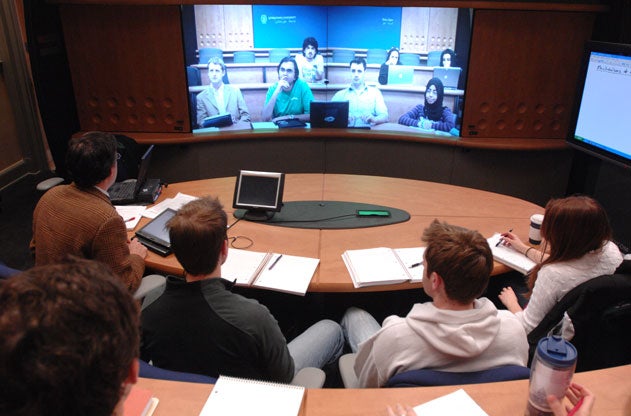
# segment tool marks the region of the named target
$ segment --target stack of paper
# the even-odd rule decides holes
[[[124,206],[116,205],[115,208],[117,212],[123,219],[125,223],[127,230],[133,230],[137,225],[143,215],[144,211],[147,210],[145,206],[132,205],[128,205]]]
[[[512,248],[498,243],[502,237],[500,233],[496,233],[487,240],[493,254],[495,260],[523,274],[527,274],[536,266],[536,262],[531,260],[523,254],[518,252]]]
[[[305,295],[311,280],[319,263],[319,259],[313,258],[274,253],[266,253],[235,249],[230,248],[226,262],[222,266],[222,278],[234,282],[238,285],[246,285],[300,295]]]
[[[479,416],[489,416],[462,388],[454,392],[430,401],[418,406],[414,407],[414,410],[417,415],[430,416],[456,415]]]
[[[405,249],[394,249],[383,247],[376,248],[355,250],[348,250],[343,253],[342,257],[351,277],[353,283],[356,288],[371,286],[402,283],[408,281],[421,281],[423,272],[422,262],[424,248],[420,247]]]
[[[304,394],[305,387],[230,377],[220,376],[213,388],[199,416],[233,415],[280,416],[296,416],[299,412]]]
[[[143,216],[153,219],[166,209],[170,208],[176,211],[181,207],[187,203],[193,200],[197,199],[197,197],[181,193],[179,193],[173,198],[167,198],[159,203],[147,209],[143,212]]]

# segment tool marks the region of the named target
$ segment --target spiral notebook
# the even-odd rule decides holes
[[[305,390],[303,386],[298,386],[224,376],[220,376],[213,388],[199,416],[236,415],[279,416],[298,416]]]

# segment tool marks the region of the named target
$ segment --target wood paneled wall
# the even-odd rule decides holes
[[[254,48],[254,41],[252,17],[252,10],[250,5],[195,5],[197,44],[197,49],[208,47],[218,48],[224,50],[247,50]]]
[[[425,53],[434,50],[443,50],[447,48],[454,49],[456,33],[458,10],[453,8],[419,8],[403,7],[402,14],[400,48],[401,52],[420,53]]]

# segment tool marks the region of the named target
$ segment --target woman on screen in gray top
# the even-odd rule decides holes
[[[415,127],[427,130],[438,130],[448,132],[455,127],[455,118],[451,110],[447,107],[443,105],[444,91],[444,87],[439,78],[432,78],[427,82],[424,98],[424,104],[419,104],[403,115],[399,119],[399,124]]]

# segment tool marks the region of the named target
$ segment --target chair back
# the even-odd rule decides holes
[[[413,370],[400,373],[390,378],[384,387],[407,387],[430,386],[439,386],[469,384],[474,384],[526,379],[530,378],[530,371],[528,367],[513,365],[507,365],[480,371],[472,372],[454,372],[440,371],[427,369]]]
[[[201,84],[201,75],[199,69],[196,67],[191,66],[187,66],[186,68],[187,72],[187,80],[188,86],[200,86]]]
[[[199,64],[207,64],[211,57],[217,57],[223,60],[223,52],[221,49],[217,48],[200,48],[198,52]]]
[[[384,49],[368,49],[367,52],[367,59],[366,57],[367,64],[382,64],[386,61],[387,57],[387,51]]]
[[[351,50],[347,50],[335,49],[333,52],[332,58],[333,62],[338,63],[342,63],[349,64],[355,57],[355,51]]]
[[[441,54],[442,56],[442,51],[438,50],[433,50],[435,51],[429,51],[428,53],[427,62],[427,66],[441,66],[440,60]]]
[[[538,326],[529,333],[528,338],[532,358],[538,341],[549,334],[562,319],[565,311],[571,319],[575,334],[570,341],[577,349],[578,355],[576,371],[587,371],[627,364],[631,363],[631,294],[631,273],[626,272],[597,277],[581,284],[573,289],[564,296],[546,316]],[[631,261],[626,260],[622,267],[627,267]]]
[[[415,66],[419,66],[420,64],[420,57],[418,54],[408,53],[401,53],[399,59],[399,63],[402,65]]]
[[[121,156],[117,163],[117,176],[116,181],[119,182],[129,179],[134,179],[138,177],[140,161],[141,156],[144,152],[140,145],[132,138],[128,136],[120,134],[114,134],[117,142],[117,151]]]
[[[284,57],[290,56],[290,52],[289,49],[280,48],[276,48],[274,49],[270,49],[269,54],[269,62],[279,63]]]
[[[254,63],[255,61],[255,53],[252,51],[235,51],[233,57],[233,62],[236,63]]]

